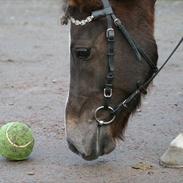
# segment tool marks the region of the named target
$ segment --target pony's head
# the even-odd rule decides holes
[[[104,89],[106,82],[106,75],[109,71],[109,65],[108,60],[110,56],[109,45],[106,38],[106,29],[108,28],[106,16],[102,16],[83,26],[76,25],[71,23],[70,65],[70,85],[69,96],[66,109],[66,123],[67,139],[70,149],[74,152],[80,155],[87,160],[92,160],[97,158],[102,155],[107,154],[114,150],[117,138],[123,138],[123,133],[127,124],[129,117],[137,108],[140,105],[141,93],[135,95],[125,110],[121,110],[115,117],[115,120],[109,125],[104,125],[99,128],[96,119],[96,109],[104,104]],[[110,101],[110,106],[115,106],[130,96],[137,88],[138,83],[144,83],[148,78],[152,76],[153,72],[151,68],[144,60],[138,61],[136,55],[126,39],[117,28],[112,24],[115,32],[114,47],[114,54],[113,61],[114,69],[113,73],[114,77],[112,84],[112,97]],[[157,47],[154,38],[154,1],[144,0],[111,0],[110,2],[115,14],[122,22],[135,42],[141,47],[155,66],[157,62]],[[97,10],[104,8],[101,0],[68,0],[68,16],[73,18],[73,20],[84,20],[93,13],[91,12]],[[100,110],[97,114],[102,119],[108,120],[109,116],[109,108],[106,110]]]

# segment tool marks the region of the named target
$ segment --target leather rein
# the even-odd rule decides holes
[[[127,110],[130,104],[134,99],[137,95],[143,94],[147,94],[146,88],[154,79],[169,61],[183,41],[183,36],[170,55],[164,63],[159,69],[143,50],[135,41],[131,36],[119,18],[117,18],[113,11],[113,10],[109,2],[109,0],[101,0],[103,4],[103,9],[99,10],[93,11],[91,15],[84,20],[77,20],[72,17],[69,17],[71,22],[76,25],[79,26],[83,26],[101,17],[106,17],[107,21],[107,25],[106,36],[108,48],[107,51],[107,58],[108,58],[107,62],[108,70],[104,87],[104,104],[96,109],[95,112],[95,118],[99,126],[108,125],[114,122],[117,114],[123,110]],[[149,65],[153,72],[152,76],[146,81],[143,83],[138,85],[136,90],[124,100],[120,102],[117,106],[113,107],[110,106],[111,101],[112,99],[113,91],[114,69],[114,57],[115,51],[114,53],[115,34],[113,26],[114,24],[117,28],[122,34],[125,39],[126,40],[133,51],[138,61],[141,62],[143,57],[144,61]],[[105,121],[99,117],[99,113],[103,111],[108,111],[110,115],[110,119]]]

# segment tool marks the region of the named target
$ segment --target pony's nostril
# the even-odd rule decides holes
[[[69,148],[73,153],[77,154],[83,158],[84,159],[88,161],[94,160],[98,158],[99,154],[95,154],[97,153],[95,151],[90,153],[87,153],[83,151],[82,152],[76,147],[78,146],[75,146],[73,142],[71,141],[73,140],[67,139],[67,141]]]
[[[79,151],[78,150],[69,139],[67,139],[68,145],[71,151],[77,154],[79,154]]]

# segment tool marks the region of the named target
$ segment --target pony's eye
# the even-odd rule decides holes
[[[81,59],[85,60],[89,59],[91,52],[91,48],[75,48],[75,53],[78,59]]]

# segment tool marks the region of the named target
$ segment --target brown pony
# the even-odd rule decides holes
[[[69,96],[66,109],[66,125],[67,139],[70,149],[74,152],[80,155],[87,160],[92,160],[97,158],[102,155],[107,154],[114,150],[117,138],[123,138],[123,133],[128,121],[130,115],[134,112],[140,104],[141,94],[139,94],[133,98],[133,100],[125,111],[120,112],[117,116],[113,124],[101,127],[99,136],[97,132],[98,126],[94,117],[95,110],[103,103],[103,91],[107,69],[106,63],[107,44],[105,34],[106,28],[106,17],[102,17],[89,23],[84,26],[71,25],[70,68],[70,87]],[[111,5],[116,16],[121,20],[128,31],[133,38],[141,47],[156,66],[158,57],[156,43],[154,39],[154,12],[155,0],[110,0]],[[142,83],[152,76],[153,72],[147,63],[143,60],[138,62],[131,48],[119,31],[115,27],[115,58],[114,56],[115,64],[115,77],[113,85],[113,91],[112,106],[118,104],[121,100],[125,99],[136,90],[138,81]],[[80,20],[85,19],[90,15],[92,11],[97,10],[102,8],[101,0],[70,0],[65,1],[66,15],[63,20],[66,22],[66,18],[71,17]]]

